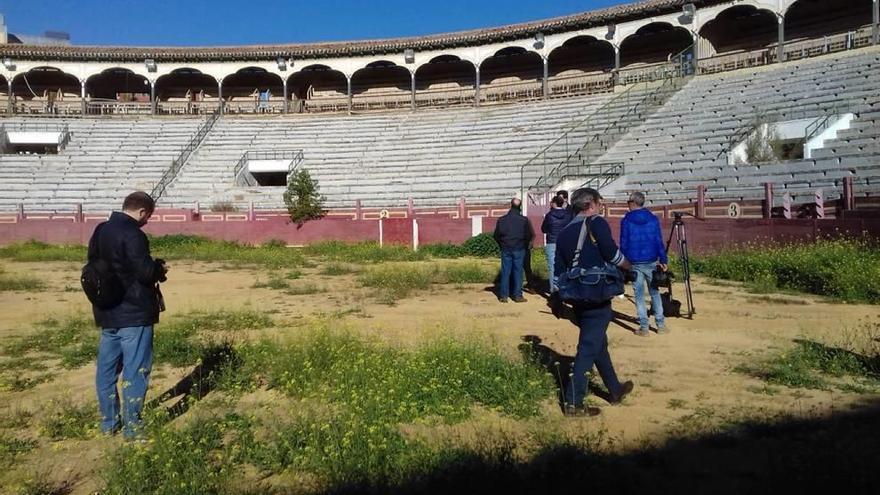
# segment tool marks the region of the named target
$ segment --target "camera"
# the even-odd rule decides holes
[[[651,287],[655,289],[666,288],[670,288],[675,278],[674,274],[670,271],[664,271],[656,267],[652,274]]]
[[[624,279],[624,283],[635,283],[637,279],[637,274],[635,270],[624,270],[623,273]]]
[[[155,258],[155,263],[159,266],[161,270],[161,274],[158,281],[163,283],[167,281],[166,273],[167,275],[166,261],[163,259],[157,258],[156,260]]]

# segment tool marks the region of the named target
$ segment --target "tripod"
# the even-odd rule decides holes
[[[673,212],[674,216],[674,220],[668,240],[666,244],[666,250],[668,253],[674,236],[675,237],[682,266],[682,277],[685,285],[687,309],[687,318],[691,320],[696,313],[693,302],[693,295],[690,280],[690,271],[688,250],[685,224],[683,220],[684,212]]]

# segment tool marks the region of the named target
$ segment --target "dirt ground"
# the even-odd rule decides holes
[[[734,284],[696,278],[693,285],[697,313],[693,320],[670,319],[670,334],[636,337],[631,331],[639,325],[628,320],[636,313],[631,300],[615,300],[614,309],[622,315],[609,326],[610,350],[620,378],[634,380],[636,389],[621,406],[610,406],[594,396],[590,402],[603,408],[602,416],[592,419],[556,419],[572,429],[607,430],[616,449],[627,450],[662,440],[682,418],[701,410],[742,418],[789,413],[820,417],[852,408],[878,397],[830,391],[798,390],[779,387],[769,394],[764,382],[732,370],[739,364],[753,362],[772,350],[788,348],[796,337],[827,340],[878,316],[878,307],[834,303],[817,297],[798,295],[757,295]],[[269,270],[228,267],[221,264],[175,262],[164,290],[168,308],[165,318],[199,309],[253,308],[268,312],[277,320],[292,322],[311,317],[328,318],[396,345],[412,345],[438,335],[485,335],[514,357],[525,337],[536,336],[547,349],[563,356],[574,356],[578,333],[570,322],[553,317],[541,296],[527,294],[527,304],[500,304],[485,284],[435,286],[389,306],[378,302],[373,289],[360,287],[354,274],[335,276],[319,275],[319,267],[304,270],[304,276],[290,285],[312,282],[325,292],[292,297],[279,290],[250,288],[257,279],[268,280]],[[47,282],[49,288],[42,292],[0,292],[0,341],[33,331],[31,326],[41,319],[87,313],[88,303],[78,288],[78,264],[69,263],[1,263],[8,274],[29,274]],[[87,493],[95,487],[90,475],[110,440],[101,438],[85,441],[62,441],[27,455],[26,462],[64,472],[81,481],[73,493]],[[75,401],[94,400],[94,365],[75,370],[62,371],[51,381],[24,392],[0,392],[0,412],[18,408],[37,410],[48,400],[69,396]],[[160,369],[154,374],[149,393],[153,396],[177,382],[188,370]],[[295,324],[279,327],[278,333],[297,331]]]

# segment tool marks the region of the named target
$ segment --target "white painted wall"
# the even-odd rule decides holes
[[[293,161],[289,159],[287,160],[248,160],[248,171],[252,173],[281,172],[288,172]]]
[[[50,145],[59,143],[61,136],[61,132],[34,132],[10,131],[6,133],[10,144],[43,144]]]
[[[804,157],[808,159],[812,158],[813,151],[824,147],[825,141],[836,138],[839,131],[851,128],[851,123],[855,116],[852,112],[839,116],[838,120],[831,125],[821,133],[805,143],[804,150]]]

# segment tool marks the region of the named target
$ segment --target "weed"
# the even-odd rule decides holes
[[[0,428],[9,429],[23,429],[29,426],[33,413],[27,410],[18,408],[8,410],[2,415],[0,415]]]
[[[0,466],[8,467],[19,457],[30,451],[36,447],[36,443],[32,440],[25,440],[8,436],[4,434],[0,434]]]
[[[83,404],[75,404],[69,399],[59,399],[49,402],[41,422],[40,428],[41,434],[54,441],[69,439],[83,439],[88,438],[96,432],[99,418],[97,405],[93,403]]]
[[[82,262],[86,259],[87,249],[85,246],[64,245],[51,245],[36,241],[29,241],[27,242],[8,245],[0,248],[0,258],[4,258],[21,262],[54,261],[65,261]]]
[[[32,276],[25,275],[13,276],[0,273],[0,292],[9,291],[15,291],[38,292],[46,289],[46,284],[41,280]]]
[[[322,258],[326,260],[353,263],[365,263],[369,264],[396,261],[415,261],[427,259],[427,254],[421,251],[414,251],[408,247],[399,245],[381,246],[377,243],[371,242],[366,242],[350,244],[339,241],[328,241],[309,245],[303,248],[303,253],[307,256]]]
[[[286,290],[285,289],[285,294],[297,296],[298,295],[304,295],[320,293],[326,292],[326,289],[309,282],[310,283],[304,283],[291,286]]]
[[[686,407],[687,402],[681,399],[670,399],[667,404],[667,408],[674,410],[681,409],[685,407]]]
[[[326,264],[320,272],[321,274],[331,276],[337,276],[350,274],[358,271],[355,267],[336,262]]]
[[[29,352],[38,352],[52,355],[61,359],[62,366],[69,369],[77,368],[86,364],[96,357],[99,335],[92,320],[82,315],[76,315],[61,321],[52,318],[39,322],[35,327],[37,331],[32,334],[13,341],[3,347],[4,354],[20,356]]]
[[[754,291],[764,293],[775,292],[781,289],[805,292],[826,296],[849,302],[880,303],[880,250],[863,240],[824,240],[811,244],[776,246],[749,246],[693,260],[692,265],[694,271],[712,277],[744,282]]]
[[[299,270],[293,269],[295,270],[290,270],[286,273],[285,278],[285,279],[289,280],[293,280],[298,279],[302,276],[302,272]]]
[[[250,288],[258,289],[263,288],[267,288],[275,290],[283,290],[289,288],[289,284],[286,280],[279,278],[274,277],[270,277],[267,282],[262,282],[259,278]]]

